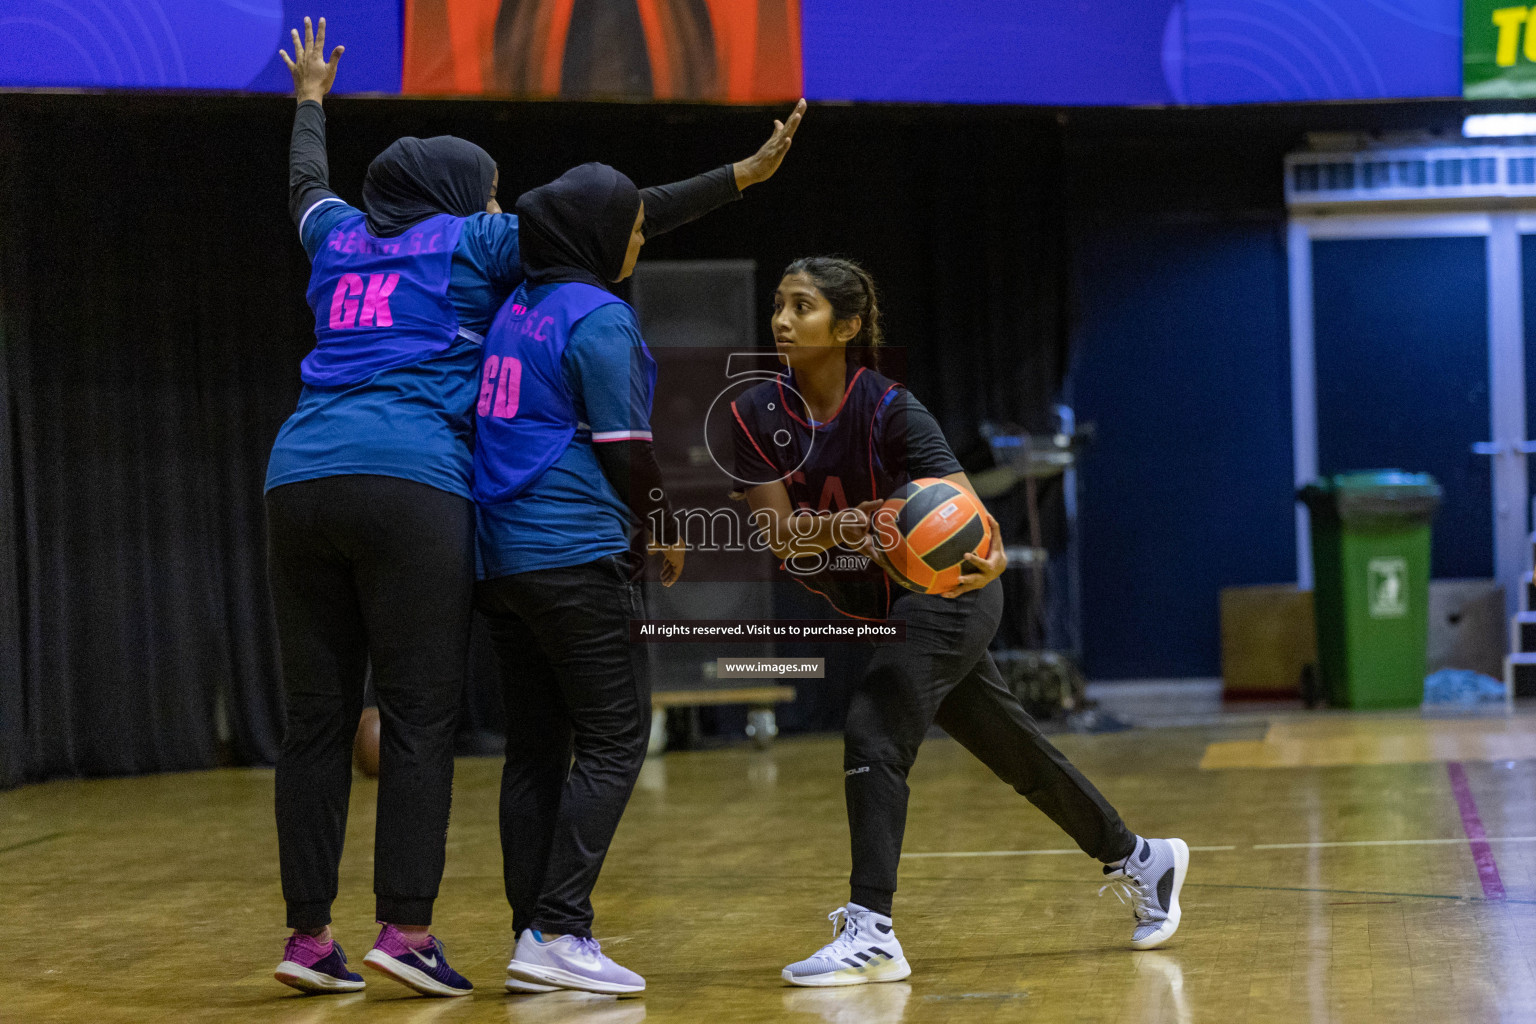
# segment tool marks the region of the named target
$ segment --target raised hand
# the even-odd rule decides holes
[[[788,151],[806,110],[806,100],[800,99],[786,123],[775,120],[773,134],[752,156],[733,165],[737,188],[741,189],[767,180],[776,172]]]
[[[310,100],[321,102],[334,83],[340,58],[344,51],[343,45],[335,47],[328,61],[325,57],[326,19],[319,18],[318,37],[314,32],[310,17],[304,17],[304,36],[302,40],[297,29],[291,30],[295,54],[291,59],[285,50],[278,50],[294,79],[294,95],[299,102]]]

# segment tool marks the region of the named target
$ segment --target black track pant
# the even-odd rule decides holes
[[[370,663],[382,723],[374,868],[377,919],[403,925],[429,925],[443,869],[453,774],[453,745],[472,614],[474,516],[472,502],[429,486],[388,476],[332,476],[278,487],[267,493],[269,578],[276,614],[286,698],[286,732],[276,775],[276,810],[283,889],[289,927],[313,929],[329,923],[345,831],[352,773],[350,759]]]
[[[936,722],[997,775],[1044,812],[1088,854],[1107,863],[1131,854],[1136,842],[1108,801],[1048,742],[1003,681],[987,650],[1001,617],[1003,595],[997,583],[954,599],[907,593],[896,599],[890,617],[906,621],[906,642],[879,646],[866,672],[852,692],[845,730],[845,790],[852,845],[852,895],[854,902],[887,914],[895,891],[909,795],[907,775],[929,726]]]
[[[629,642],[629,620],[641,616],[639,586],[631,582],[628,556],[616,555],[578,566],[513,574],[477,585],[477,607],[487,618],[501,668],[507,723],[506,758],[500,800],[500,823],[506,888],[516,934],[529,927],[553,933],[590,936],[593,913],[590,896],[646,755],[650,724],[650,681],[643,648]]]

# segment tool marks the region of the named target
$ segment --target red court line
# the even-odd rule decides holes
[[[1490,900],[1505,900],[1505,890],[1470,788],[1464,766],[1459,762],[1451,762],[1447,764],[1449,778],[1485,897]]]

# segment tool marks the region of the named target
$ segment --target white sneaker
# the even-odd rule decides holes
[[[1121,901],[1131,904],[1137,922],[1132,938],[1132,948],[1140,950],[1152,949],[1167,941],[1177,931],[1181,921],[1179,897],[1189,867],[1189,849],[1182,839],[1138,839],[1137,848],[1119,867],[1104,866],[1103,872],[1108,882],[1099,891],[1112,890]]]
[[[791,984],[810,987],[856,985],[877,982],[901,981],[911,975],[911,969],[895,936],[891,919],[850,902],[827,916],[833,922],[834,940],[811,957],[789,965],[782,972],[782,978]]]
[[[514,992],[548,991],[555,987],[602,994],[627,995],[645,991],[645,981],[641,976],[619,965],[601,952],[600,946],[596,939],[565,935],[546,941],[532,929],[526,929],[519,938],[512,958],[507,967],[507,990]]]

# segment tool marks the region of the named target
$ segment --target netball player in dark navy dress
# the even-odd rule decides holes
[[[843,259],[808,258],[789,265],[775,293],[772,326],[776,348],[788,369],[778,381],[762,383],[733,402],[737,481],[786,570],[848,617],[905,620],[905,642],[879,645],[863,677],[852,686],[845,730],[844,772],[853,861],[850,901],[833,912],[834,941],[809,958],[785,967],[783,979],[799,986],[829,986],[900,980],[911,974],[890,920],[908,801],[907,776],[923,738],[935,722],[1064,829],[1085,852],[1104,862],[1111,883],[1129,891],[1138,918],[1132,946],[1148,949],[1166,940],[1179,925],[1178,895],[1189,856],[1182,840],[1142,840],[1128,830],[1112,806],[1048,741],[1004,684],[987,650],[1001,619],[1003,596],[995,581],[1007,565],[995,519],[991,557],[970,556],[971,570],[945,595],[922,595],[894,585],[871,535],[869,515],[881,500],[913,478],[942,477],[975,494],[931,414],[905,388],[878,373],[873,356],[881,340],[875,284],[862,267]]]
[[[276,807],[282,880],[291,935],[276,977],[308,991],[350,991],[364,986],[329,933],[351,783],[350,752],[370,664],[382,722],[375,855],[376,917],[383,929],[365,962],[426,995],[468,994],[471,985],[450,967],[428,928],[443,869],[452,780],[453,737],[467,656],[474,570],[471,440],[483,335],[497,309],[522,279],[517,220],[496,205],[497,165],[480,147],[452,137],[398,140],[371,164],[363,190],[366,212],[347,204],[329,189],[321,101],[333,82],[342,48],[324,56],[325,20],[316,39],[306,18],[305,39],[294,32],[293,74],[297,101],[290,160],[290,209],[313,267],[308,297],[316,318],[316,347],[302,363],[302,397],[274,443],[267,476],[269,567],[286,695],[286,734],[277,770]],[[651,233],[669,230],[739,196],[739,187],[763,180],[778,166],[797,116],[749,160],[645,193]]]

